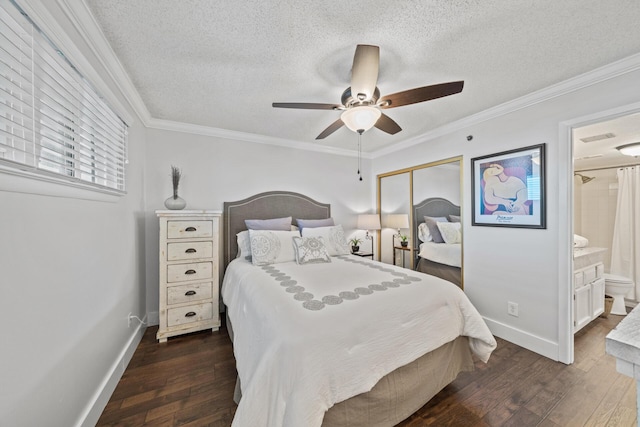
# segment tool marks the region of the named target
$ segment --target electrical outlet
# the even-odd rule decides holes
[[[512,316],[517,317],[519,316],[519,311],[518,304],[514,302],[508,302],[508,304],[507,311],[508,309],[508,314]]]
[[[131,325],[132,315],[131,311],[128,315],[127,319],[128,327],[132,326]]]

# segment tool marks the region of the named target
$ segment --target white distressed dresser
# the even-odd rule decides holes
[[[218,306],[219,294],[219,280],[218,267],[220,212],[204,210],[156,210],[159,220],[160,229],[159,240],[159,327],[156,338],[161,342],[166,342],[168,337],[206,329],[218,330],[220,323]]]

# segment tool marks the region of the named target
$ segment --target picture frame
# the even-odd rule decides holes
[[[546,229],[545,143],[474,158],[471,159],[472,195],[472,226],[480,226]]]

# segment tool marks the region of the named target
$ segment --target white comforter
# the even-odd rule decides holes
[[[461,335],[469,336],[471,350],[485,362],[496,345],[494,338],[476,310],[458,287],[435,277],[353,256],[333,257],[330,264],[297,265],[294,261],[259,268],[244,260],[238,259],[229,264],[224,278],[222,293],[234,331],[234,349],[242,395],[233,423],[235,427],[280,426],[320,426],[326,410],[336,403],[370,390],[383,376]]]

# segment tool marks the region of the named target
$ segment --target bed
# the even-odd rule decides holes
[[[461,250],[461,244],[456,244],[450,245],[442,243],[426,242],[421,242],[419,235],[419,230],[420,224],[424,223],[424,217],[442,217],[449,218],[451,215],[460,216],[460,207],[443,198],[436,197],[434,198],[428,198],[418,203],[413,205],[413,216],[415,226],[413,232],[413,241],[421,243],[418,249],[415,253],[415,270],[441,278],[462,287],[462,282],[461,261],[462,257]]]
[[[332,256],[330,263],[299,265],[294,261],[257,266],[238,254],[236,234],[245,230],[245,219],[266,219],[290,216],[294,218],[317,219],[330,218],[330,206],[293,192],[268,192],[239,201],[224,203],[223,226],[225,275],[222,290],[238,373],[236,400],[239,404],[233,422],[235,426],[393,426],[416,411],[462,372],[473,369],[472,352],[485,362],[496,344],[486,325],[460,289],[439,279],[409,270],[346,254]],[[452,294],[438,300],[434,293],[444,288]],[[430,320],[422,321],[423,312],[431,312]],[[414,304],[417,294],[424,300],[421,304]]]

